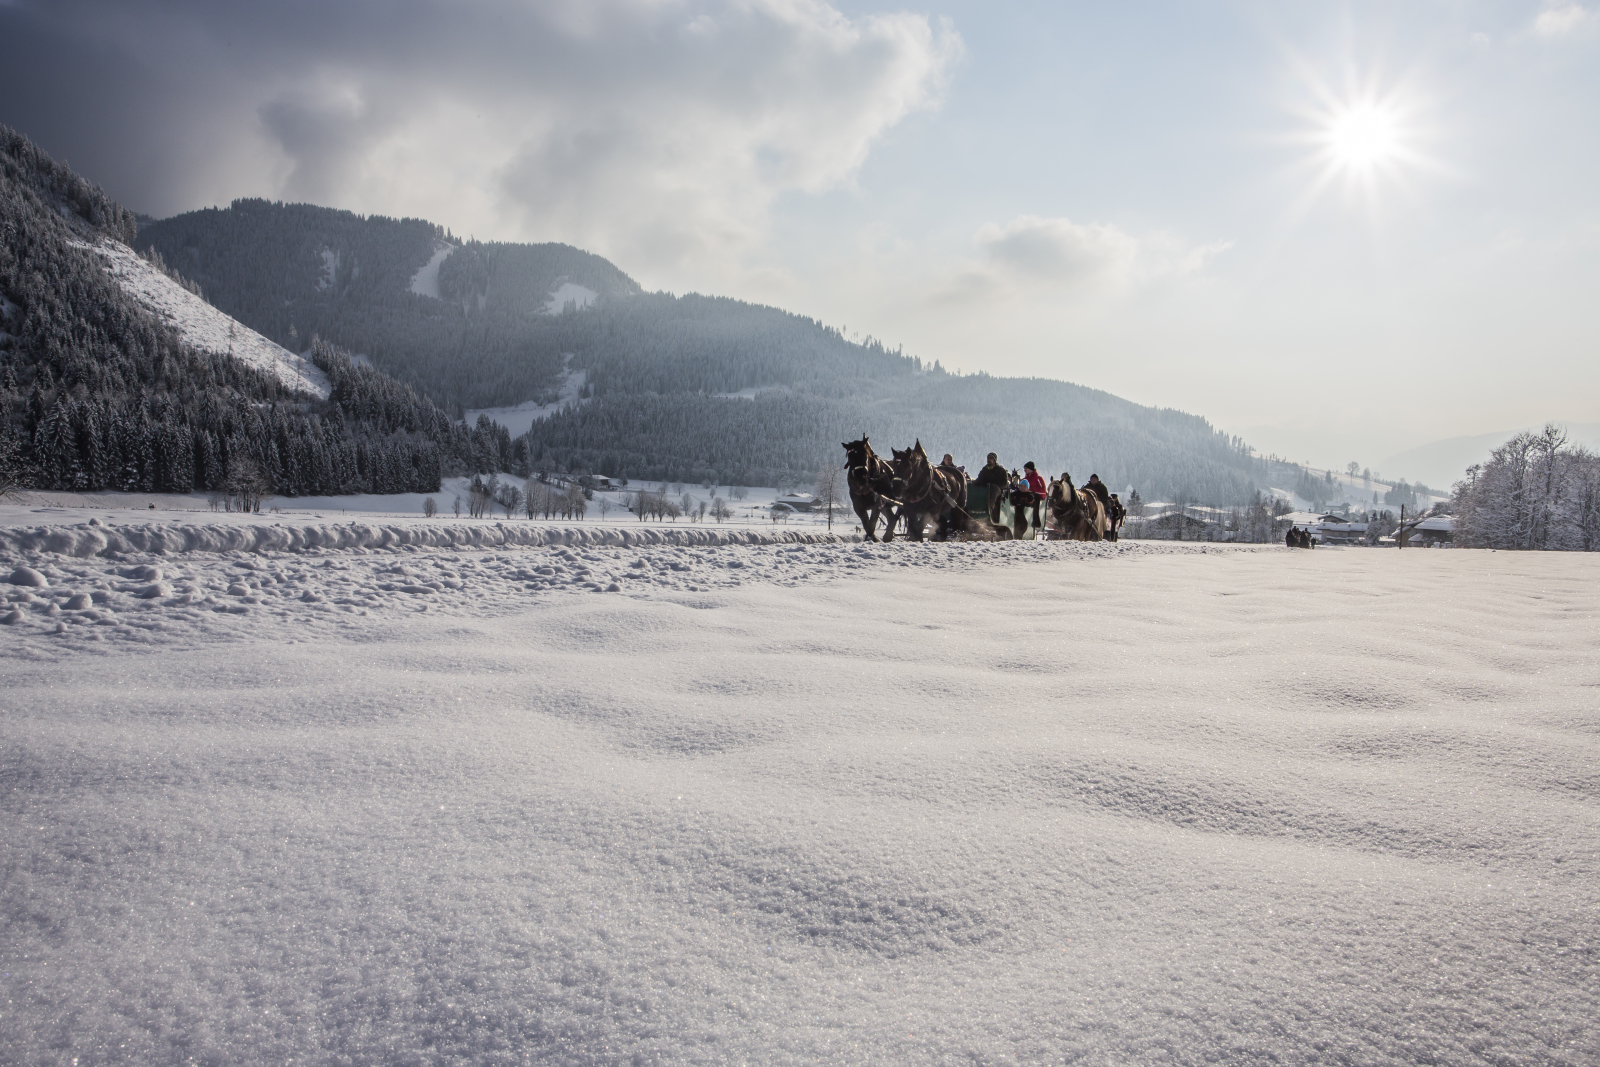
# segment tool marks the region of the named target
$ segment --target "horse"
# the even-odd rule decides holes
[[[891,540],[899,501],[889,495],[897,491],[894,468],[874,452],[865,434],[857,441],[841,443],[846,452],[847,484],[852,505],[861,520],[867,541],[878,541],[877,524],[880,516],[884,518],[886,531],[884,540]]]
[[[1070,540],[1102,541],[1109,527],[1105,509],[1097,495],[1089,490],[1079,490],[1074,487],[1069,473],[1063,472],[1060,480],[1050,483],[1048,499],[1060,536]]]
[[[934,466],[919,439],[911,450],[892,449],[894,471],[901,488],[901,512],[906,517],[908,537],[917,542],[924,539],[927,512],[942,516],[935,540],[946,540],[952,527],[958,523],[964,528],[971,519],[965,510],[966,492],[966,478],[961,472]],[[892,530],[883,540],[892,540]]]
[[[1107,515],[1107,524],[1106,539],[1115,543],[1119,538],[1119,531],[1125,522],[1127,515],[1127,511],[1120,501],[1118,494],[1110,494],[1109,500],[1106,505]]]

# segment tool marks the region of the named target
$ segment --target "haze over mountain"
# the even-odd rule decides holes
[[[439,226],[304,205],[245,200],[148,224],[135,241],[191,276],[217,306],[288,347],[305,345],[314,333],[353,351],[457,411],[553,402],[565,392],[574,401],[533,424],[527,439],[528,462],[636,477],[755,484],[800,481],[840,458],[839,442],[867,432],[883,450],[918,440],[971,465],[993,449],[1011,466],[1031,458],[1051,472],[1099,473],[1113,484],[1154,494],[1236,503],[1276,479],[1292,484],[1295,472],[1274,474],[1239,441],[1218,432],[1199,416],[1137,405],[1085,386],[1055,381],[954,375],[869,337],[858,342],[806,316],[727,298],[646,292],[609,261],[564,245],[461,241]]]

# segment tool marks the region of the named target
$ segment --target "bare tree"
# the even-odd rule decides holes
[[[530,521],[537,517],[542,503],[539,497],[541,492],[545,488],[531,475],[525,482],[523,493],[523,504],[526,516]]]
[[[262,502],[269,497],[269,485],[264,474],[252,460],[237,456],[230,464],[226,486],[231,502],[231,507],[246,513],[259,512]]]
[[[460,496],[456,495],[453,500],[453,511],[456,518],[459,518],[462,510],[462,504]]]
[[[475,476],[468,490],[468,513],[471,518],[482,518],[493,500],[492,490],[479,477]]]
[[[841,473],[839,468],[830,464],[822,469],[818,474],[815,487],[816,500],[817,504],[826,508],[828,527],[831,531],[834,508],[840,503],[841,487]]]
[[[721,497],[715,497],[712,502],[711,511],[712,516],[720,523],[732,516],[732,511]]]
[[[731,486],[729,496],[736,501],[744,501],[748,496],[748,487],[742,486]]]
[[[575,483],[569,483],[563,498],[563,510],[567,517],[581,519],[586,512],[587,504],[582,488]]]
[[[603,494],[596,497],[596,507],[602,520],[605,520],[613,506],[611,499]]]
[[[428,518],[433,518],[437,512],[437,504],[433,497],[429,496],[424,499],[422,506],[423,514]]]

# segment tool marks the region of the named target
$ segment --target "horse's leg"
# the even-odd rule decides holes
[[[923,542],[926,538],[925,519],[920,506],[915,508],[907,508],[907,535],[913,542]]]
[[[852,497],[852,504],[863,527],[866,540],[874,542],[878,539],[876,535],[877,516],[872,504],[864,501],[858,497]]]

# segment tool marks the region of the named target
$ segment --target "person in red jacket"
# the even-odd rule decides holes
[[[1047,490],[1046,484],[1042,476],[1038,473],[1034,461],[1029,461],[1024,464],[1024,476],[1029,490],[1042,500],[1046,494]]]
[[[1027,490],[1031,494],[1032,518],[1033,526],[1037,529],[1042,529],[1042,517],[1041,510],[1047,491],[1046,483],[1037,470],[1034,461],[1029,461],[1024,464],[1024,483]]]

